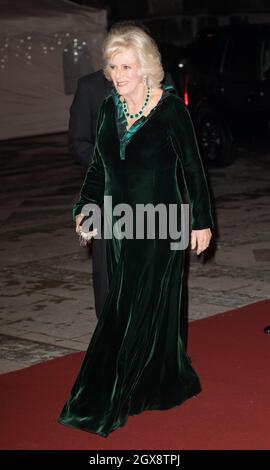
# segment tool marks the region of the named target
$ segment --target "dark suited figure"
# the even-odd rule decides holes
[[[76,162],[81,164],[86,169],[92,160],[96,135],[96,124],[99,108],[104,98],[110,94],[113,86],[112,82],[108,81],[101,70],[78,79],[78,87],[70,110],[69,131],[69,145],[71,153]],[[100,239],[93,239],[92,259],[93,267],[93,283],[96,314],[99,319],[105,301],[108,289],[108,282],[106,262],[106,241],[102,238]],[[169,74],[165,74],[164,84],[176,86]]]

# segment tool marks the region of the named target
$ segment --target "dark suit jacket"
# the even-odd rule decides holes
[[[80,163],[83,167],[87,168],[92,159],[96,135],[96,124],[99,108],[104,98],[110,94],[113,86],[113,82],[107,80],[104,75],[102,69],[89,75],[83,77],[78,80],[78,87],[70,110],[69,131],[69,145],[71,154],[76,162]],[[164,83],[175,86],[170,74],[166,73]]]

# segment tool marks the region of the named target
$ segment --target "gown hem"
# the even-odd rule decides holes
[[[60,417],[57,421],[58,423],[68,427],[77,429],[91,433],[93,433],[105,438],[109,436],[112,432],[124,426],[127,421],[129,416],[137,416],[142,413],[146,411],[163,411],[178,407],[183,403],[191,398],[195,398],[202,391],[201,386],[196,393],[192,392],[192,394],[188,395],[180,400],[176,404],[172,405],[169,404],[165,405],[152,405],[136,412],[129,412],[125,417],[122,423],[118,424],[114,427],[113,427],[106,433],[100,431],[92,430],[88,427],[75,424],[77,423],[66,423]]]

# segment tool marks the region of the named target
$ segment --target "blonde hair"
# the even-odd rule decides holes
[[[161,56],[156,43],[152,37],[143,29],[137,25],[125,24],[117,24],[112,27],[107,35],[103,44],[103,73],[108,80],[112,80],[111,77],[108,62],[115,53],[123,52],[127,48],[132,48],[137,56],[140,66],[142,77],[146,77],[146,82],[148,86],[156,87],[160,87],[164,76],[164,71],[161,62]]]

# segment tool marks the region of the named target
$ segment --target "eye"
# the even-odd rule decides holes
[[[116,67],[113,65],[109,65],[110,69],[114,69]]]
[[[126,69],[130,69],[130,66],[124,65],[125,70]]]

